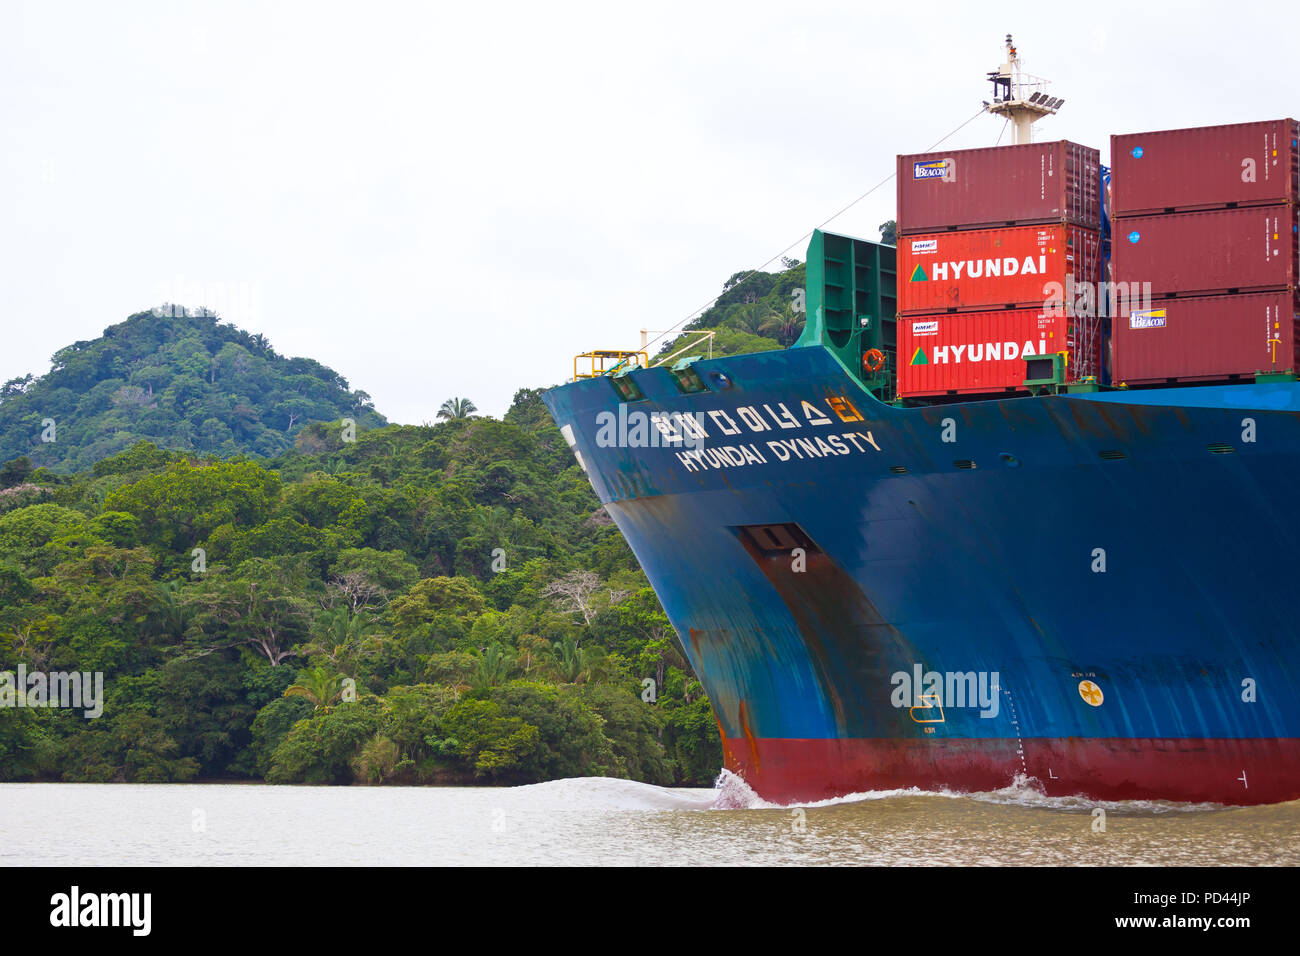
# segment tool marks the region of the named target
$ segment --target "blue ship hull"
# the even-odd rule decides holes
[[[664,367],[631,373],[645,400],[622,403],[609,378],[584,380],[548,391],[547,404],[657,593],[715,707],[728,765],[768,800],[805,800],[899,786],[982,791],[1029,779],[1048,793],[1247,804],[1300,798],[1300,671],[1296,635],[1296,476],[1300,474],[1300,383],[1252,384],[1012,398],[906,409],[881,404],[823,347],[815,346],[695,362],[706,391],[684,392]],[[638,411],[662,424],[641,429]]]

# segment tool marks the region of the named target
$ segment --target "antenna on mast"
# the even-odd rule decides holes
[[[1006,34],[1004,60],[998,69],[986,74],[993,85],[993,102],[985,101],[984,106],[989,113],[1007,118],[1014,127],[1014,144],[1024,144],[1032,141],[1032,124],[1045,116],[1054,115],[1065,101],[1047,94],[1048,80],[1022,72],[1019,56],[1011,35]]]

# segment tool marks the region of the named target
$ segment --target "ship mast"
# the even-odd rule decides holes
[[[1047,95],[1048,80],[1022,72],[1018,54],[1011,35],[1006,34],[1004,60],[998,69],[987,74],[994,87],[993,102],[984,101],[984,106],[989,113],[1004,117],[1014,126],[1014,144],[1026,144],[1032,141],[1032,124],[1045,116],[1055,114],[1065,100]]]

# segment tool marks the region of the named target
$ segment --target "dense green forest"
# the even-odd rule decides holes
[[[34,463],[63,471],[81,471],[143,439],[162,447],[226,457],[241,452],[262,456],[278,455],[292,448],[295,431],[308,422],[352,418],[359,427],[372,428],[384,424],[364,392],[351,392],[343,376],[310,359],[277,355],[263,336],[241,331],[208,312],[169,306],[134,315],[106,330],[100,339],[76,342],[54,354],[48,374],[11,379],[0,387],[0,462],[24,455]]]
[[[157,782],[241,778],[283,783],[524,783],[569,776],[608,775],[660,784],[709,785],[722,762],[716,719],[658,601],[533,388],[520,390],[502,420],[476,416],[471,401],[449,399],[434,426],[390,426],[340,376],[309,360],[279,358],[262,338],[181,309],[175,317],[144,313],[57,354],[50,375],[8,384],[0,409],[6,451],[21,451],[0,466],[0,671],[103,673],[103,713],[94,719],[75,709],[15,707],[0,694],[0,780]],[[715,355],[780,347],[798,337],[803,266],[787,259],[783,273],[738,273],[692,328],[716,330]],[[60,422],[57,442],[31,443],[48,414]]]
[[[709,784],[721,764],[715,719],[656,599],[533,390],[523,390],[503,421],[468,416],[429,427],[390,426],[346,437],[340,423],[304,427],[292,452],[271,460],[199,458],[141,442],[74,477],[7,467],[0,497],[0,660],[9,671],[103,671],[106,703],[97,720],[75,710],[0,708],[0,779],[168,781],[246,776],[277,782],[525,782],[595,773],[660,783]]]

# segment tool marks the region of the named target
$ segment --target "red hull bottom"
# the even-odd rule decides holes
[[[1158,800],[1246,805],[1300,800],[1300,739],[1024,739],[973,739],[911,740],[875,739],[765,739],[723,738],[726,765],[765,800],[780,803],[811,802],[859,792],[912,788],[980,793],[1008,787],[1018,775],[1034,778],[1048,796],[1080,795],[1099,800]]]

